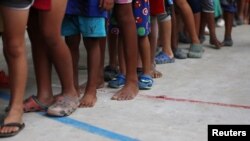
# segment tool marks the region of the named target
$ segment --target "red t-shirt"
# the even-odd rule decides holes
[[[34,8],[41,10],[50,10],[51,6],[51,0],[35,0],[34,4],[33,5]]]
[[[154,16],[165,13],[165,0],[149,0],[150,4],[150,10],[151,16]]]

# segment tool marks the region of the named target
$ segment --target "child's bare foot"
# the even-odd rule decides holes
[[[152,79],[153,78],[161,78],[162,77],[162,73],[155,69],[154,68],[151,72]]]
[[[96,94],[96,90],[95,92],[86,92],[80,101],[80,103],[79,107],[83,108],[92,107],[94,106],[97,100]]]
[[[22,119],[23,112],[23,108],[21,107],[22,108],[10,109],[10,110],[7,116],[4,120],[4,122],[2,126],[0,128],[0,136],[13,136],[10,134],[18,133],[24,126]],[[18,125],[16,124],[20,124],[20,128]]]
[[[156,64],[153,64],[151,70],[151,77],[154,78],[161,78],[162,77],[162,73],[160,71],[156,70]]]
[[[215,46],[216,49],[220,49],[223,45],[222,43],[215,38],[214,38],[210,40],[210,44]]]
[[[84,94],[85,93],[85,89],[87,85],[87,82],[84,83],[79,86],[79,92],[80,94]],[[99,89],[104,88],[104,84],[105,84],[104,80],[97,83],[97,88],[95,89]]]
[[[114,100],[122,101],[123,100],[131,100],[135,98],[138,93],[139,89],[138,90],[138,85],[137,83],[129,82],[131,83],[126,83],[125,86],[114,95],[113,95],[111,99]]]

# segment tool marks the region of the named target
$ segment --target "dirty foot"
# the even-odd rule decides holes
[[[138,91],[138,84],[136,83],[130,82],[132,83],[126,83],[125,86],[114,95],[113,95],[111,99],[114,100],[122,101],[125,100],[131,100],[135,98],[138,93],[139,89]]]
[[[93,107],[95,104],[97,100],[96,94],[96,90],[95,92],[86,92],[82,98],[81,98],[79,107],[84,108]]]
[[[222,43],[215,38],[210,40],[210,44],[215,46],[216,49],[220,49],[223,45],[223,43]]]

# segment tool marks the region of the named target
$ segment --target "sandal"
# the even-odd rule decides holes
[[[141,90],[148,90],[152,88],[153,84],[153,80],[151,76],[149,75],[144,74],[140,76],[139,76],[138,80],[139,79],[138,83],[140,91]]]
[[[56,116],[60,117],[67,116],[71,115],[78,107],[80,104],[78,97],[73,97],[65,96],[61,95],[63,96],[58,97],[55,102],[55,103],[50,106],[47,111],[47,114],[51,116]]]
[[[118,76],[113,79],[114,80],[109,81],[108,86],[108,87],[113,88],[120,88],[124,86],[126,81],[125,75],[121,74],[118,75]]]
[[[202,56],[204,52],[203,46],[200,44],[191,44],[188,55],[189,58],[202,58]]]
[[[156,54],[155,60],[156,64],[161,64],[170,63],[174,63],[175,62],[175,58],[173,56],[172,58],[167,55],[167,54],[162,51],[157,55]]]
[[[23,123],[18,123],[12,122],[14,123],[10,123],[2,124],[0,127],[0,128],[7,127],[16,127],[19,129],[17,130],[12,132],[6,133],[0,133],[0,138],[9,137],[11,137],[17,135],[25,126],[25,124]]]
[[[31,96],[27,99],[25,100],[23,104],[24,106],[23,111],[25,112],[23,113],[32,112],[41,112],[41,111],[43,112],[47,110],[49,106],[42,103],[38,100],[36,96],[32,95],[34,96]]]
[[[105,81],[109,81],[116,77],[118,74],[118,69],[114,68],[113,68],[110,66],[106,66],[104,70],[104,79]]]

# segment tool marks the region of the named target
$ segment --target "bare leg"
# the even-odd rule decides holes
[[[134,98],[138,93],[138,82],[136,70],[137,66],[137,53],[138,49],[137,44],[138,46],[137,41],[136,26],[132,11],[132,7],[131,3],[127,4],[116,4],[115,7],[115,12],[121,32],[123,38],[124,52],[126,64],[126,82],[124,87],[115,94],[112,98],[114,100],[130,100]]]
[[[225,32],[224,39],[232,39],[231,35],[232,31],[233,23],[233,13],[227,12],[224,11],[225,26]]]
[[[105,56],[106,40],[106,38],[102,38],[101,40],[100,38],[99,44],[101,45],[99,45],[101,52],[100,61],[100,65],[98,70],[101,72],[99,74],[98,72],[99,76],[97,82],[97,89],[103,88],[104,86],[104,73],[103,69],[104,71]],[[80,94],[83,94],[85,91],[86,85],[87,87],[87,82],[84,83],[79,86],[79,90]]]
[[[204,36],[204,29],[206,24],[208,25],[210,37],[210,44],[214,45],[218,50],[222,45],[223,44],[219,41],[218,41],[215,30],[215,26],[214,13],[212,13],[202,12],[202,22],[201,20],[202,25],[201,23],[200,37],[203,36]]]
[[[81,35],[79,33],[78,35],[68,36],[65,37],[66,44],[67,44],[70,50],[73,64],[73,68],[74,82],[75,89],[79,92],[78,93],[80,92],[79,87],[79,83],[78,85],[79,81],[78,82],[79,78],[78,73],[78,69],[79,57],[80,59],[79,54],[79,47],[81,39]]]
[[[11,95],[10,106],[10,110],[4,120],[4,124],[13,123],[13,122],[17,123],[21,123],[23,122],[22,118],[23,112],[23,97],[24,97],[27,78],[27,65],[25,45],[24,37],[25,33],[25,28],[27,23],[28,15],[28,10],[14,10],[11,8],[5,7],[1,7],[1,11],[3,15],[4,27],[4,51],[6,54],[9,72],[10,84],[10,91]],[[4,127],[0,128],[0,133],[9,133],[17,131],[18,129],[17,127],[13,127],[9,126],[10,127]]]
[[[151,33],[149,34],[149,38],[151,50],[150,49],[151,53],[150,52],[151,56],[150,54],[151,58],[151,76],[154,78],[158,78],[162,77],[162,73],[156,70],[155,62],[155,58],[157,45],[157,39],[158,31],[157,18],[155,17],[151,17]]]
[[[51,71],[52,65],[45,51],[44,51],[47,47],[47,46],[44,41],[43,43],[43,38],[41,34],[36,34],[41,32],[39,25],[39,18],[38,11],[34,9],[31,9],[30,12],[28,23],[28,34],[31,42],[32,52],[34,67],[36,77],[37,89],[37,97],[40,102],[46,105],[51,105],[53,102],[53,97],[51,83]]]
[[[82,98],[80,102],[80,107],[93,107],[97,100],[96,94],[97,82],[99,75],[96,75],[100,73],[99,69],[100,63],[100,58],[101,56],[99,44],[99,39],[91,38],[86,38],[85,37],[84,42],[87,52],[87,57],[88,75],[88,79],[87,84],[85,90],[84,96]]]
[[[42,12],[40,12],[40,20],[42,27],[42,34],[46,43],[48,47],[47,54],[48,56],[51,60],[54,65],[59,77],[62,87],[62,95],[68,96],[71,97],[77,97],[78,95],[76,90],[74,86],[73,77],[73,69],[72,60],[69,49],[68,48],[66,44],[61,37],[61,25],[64,15],[67,2],[66,0],[62,0],[58,1],[56,0],[52,0],[52,7],[50,11]],[[62,61],[62,57],[63,59],[65,61]]]
[[[143,69],[143,74],[150,75],[151,73],[151,67],[150,52],[150,45],[149,41],[148,36],[144,36],[146,37],[138,37],[139,49],[141,56],[142,63]]]
[[[160,34],[160,39],[162,43],[162,48],[164,53],[165,53],[171,58],[175,57],[174,56],[171,48],[171,20],[167,20],[169,21],[158,22]]]
[[[182,16],[184,19],[185,26],[188,32],[193,44],[200,44],[199,37],[198,39],[198,34],[196,33],[194,19],[192,12],[192,11],[186,0],[177,0],[175,1],[177,5],[180,9]]]

